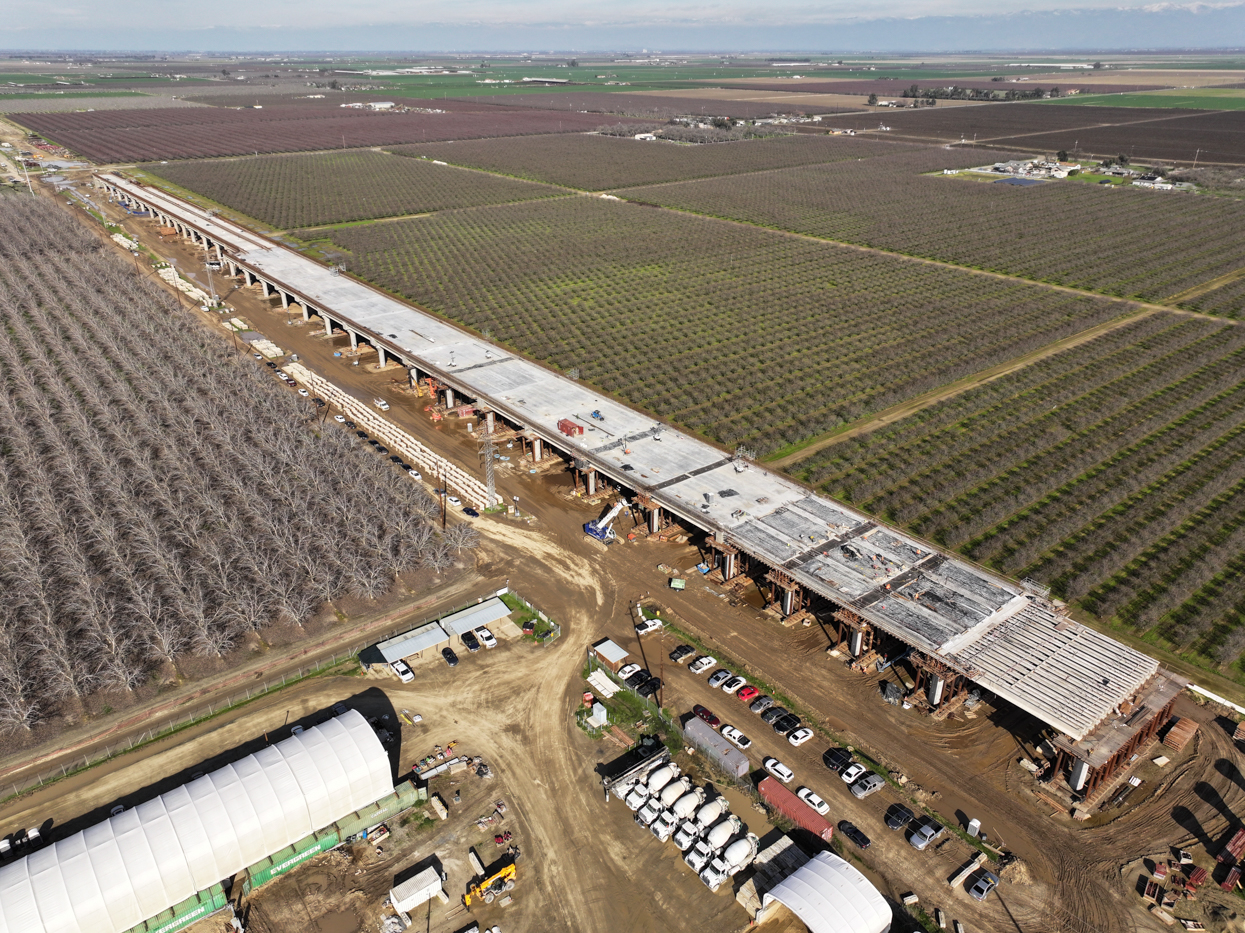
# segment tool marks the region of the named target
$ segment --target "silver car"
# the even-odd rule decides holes
[[[886,783],[885,779],[873,772],[870,772],[851,785],[850,790],[853,795],[859,799],[867,797],[881,789]]]
[[[923,851],[935,840],[945,833],[945,827],[928,816],[922,823],[913,830],[908,840],[913,847],[919,851]]]

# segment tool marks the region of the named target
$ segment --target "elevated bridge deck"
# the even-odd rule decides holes
[[[113,174],[97,176],[113,194],[175,220],[227,253],[229,260],[416,369],[487,407],[527,432],[715,537],[779,571],[803,587],[855,612],[869,623],[916,648],[1075,739],[1083,738],[1157,673],[1157,661],[1064,617],[1045,598],[807,489],[787,477],[733,458],[706,442],[690,437],[452,324],[330,269],[303,255],[184,200]],[[584,427],[582,436],[566,436],[557,425],[564,418]]]

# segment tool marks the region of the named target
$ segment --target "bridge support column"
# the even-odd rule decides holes
[[[543,454],[543,442],[541,438],[537,437],[532,439],[532,457],[533,463],[537,463],[541,462]]]
[[[357,352],[358,348],[358,335],[355,331],[347,329],[349,330],[347,332],[350,340],[351,350]]]
[[[931,707],[937,707],[942,700],[945,680],[941,675],[931,674],[927,684],[927,698]]]
[[[781,596],[781,611],[784,616],[788,616],[797,611],[798,599],[798,591],[794,588],[784,589]]]
[[[311,308],[305,303],[303,303],[302,308],[302,316],[304,321],[309,321],[311,314]]]
[[[323,318],[325,330],[326,335],[332,337],[332,322],[328,315],[324,313]]]
[[[492,434],[495,430],[495,414],[492,410],[485,413],[486,433]]]
[[[596,470],[589,470],[586,474],[586,481],[587,495],[591,496],[596,494]]]
[[[1087,762],[1078,759],[1072,767],[1069,783],[1073,791],[1081,791],[1085,785],[1089,770],[1089,766]]]
[[[737,554],[733,553],[725,552],[721,554],[721,565],[723,582],[729,581],[736,575],[737,569]]]
[[[659,533],[661,526],[661,507],[653,507],[649,513],[649,531],[654,534]]]
[[[862,654],[864,632],[860,629],[856,629],[851,632],[849,639],[849,651],[853,657],[858,657]]]
[[[445,387],[445,402],[447,410],[454,408],[454,390],[449,387]]]
[[[387,357],[386,350],[381,346],[377,346],[378,360],[378,364],[380,368],[384,368],[387,364]]]
[[[283,290],[279,292],[282,304],[282,308],[288,310],[290,302],[290,298],[288,293]]]

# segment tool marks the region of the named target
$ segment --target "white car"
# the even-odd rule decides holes
[[[829,811],[829,805],[813,791],[806,787],[802,787],[797,790],[797,797],[817,813],[824,816]]]
[[[813,737],[814,733],[810,728],[805,727],[796,730],[788,736],[788,740],[791,745],[797,747],[803,744]]]
[[[417,470],[413,469],[408,469],[408,475],[417,480],[422,479],[421,474]]]
[[[384,400],[379,398],[374,399],[374,403],[380,410],[384,411],[388,411],[390,407],[388,403]]]
[[[414,676],[412,671],[404,661],[399,659],[391,663],[391,667],[393,671],[400,679],[404,683],[408,683],[414,680]]]
[[[641,669],[640,664],[632,663],[626,665],[619,670],[617,675],[620,680],[624,681]]]
[[[746,750],[752,744],[750,739],[737,728],[729,725],[723,725],[720,730],[722,736],[742,750]]]
[[[764,770],[784,783],[790,783],[794,778],[794,773],[778,759],[771,757],[767,757],[762,761],[762,766]]]
[[[841,777],[844,782],[849,785],[855,782],[858,778],[866,773],[868,769],[865,765],[858,763],[853,763],[841,772]]]
[[[643,635],[662,629],[662,624],[660,620],[652,619],[647,619],[635,624],[635,630],[638,635]]]
[[[451,506],[457,507],[461,505],[461,500],[457,496],[449,495],[446,498],[447,503]]]
[[[728,679],[721,685],[721,689],[726,693],[732,695],[736,693],[748,684],[743,677],[735,676]]]
[[[338,423],[344,423],[346,419],[343,414],[339,414],[334,415],[334,420]]]
[[[304,388],[299,387],[297,390],[298,394],[303,397],[309,397],[309,392]]]
[[[711,656],[703,656],[690,663],[689,670],[694,674],[698,674],[716,665],[717,663],[716,659]]]
[[[483,627],[475,630],[476,636],[486,649],[496,648],[498,642],[494,636],[488,628]]]

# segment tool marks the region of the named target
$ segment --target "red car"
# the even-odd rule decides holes
[[[693,713],[704,722],[712,727],[717,728],[720,724],[720,719],[709,710],[698,704],[693,706]]]
[[[761,693],[757,688],[750,686],[745,686],[736,693],[736,697],[742,702],[750,702]]]

